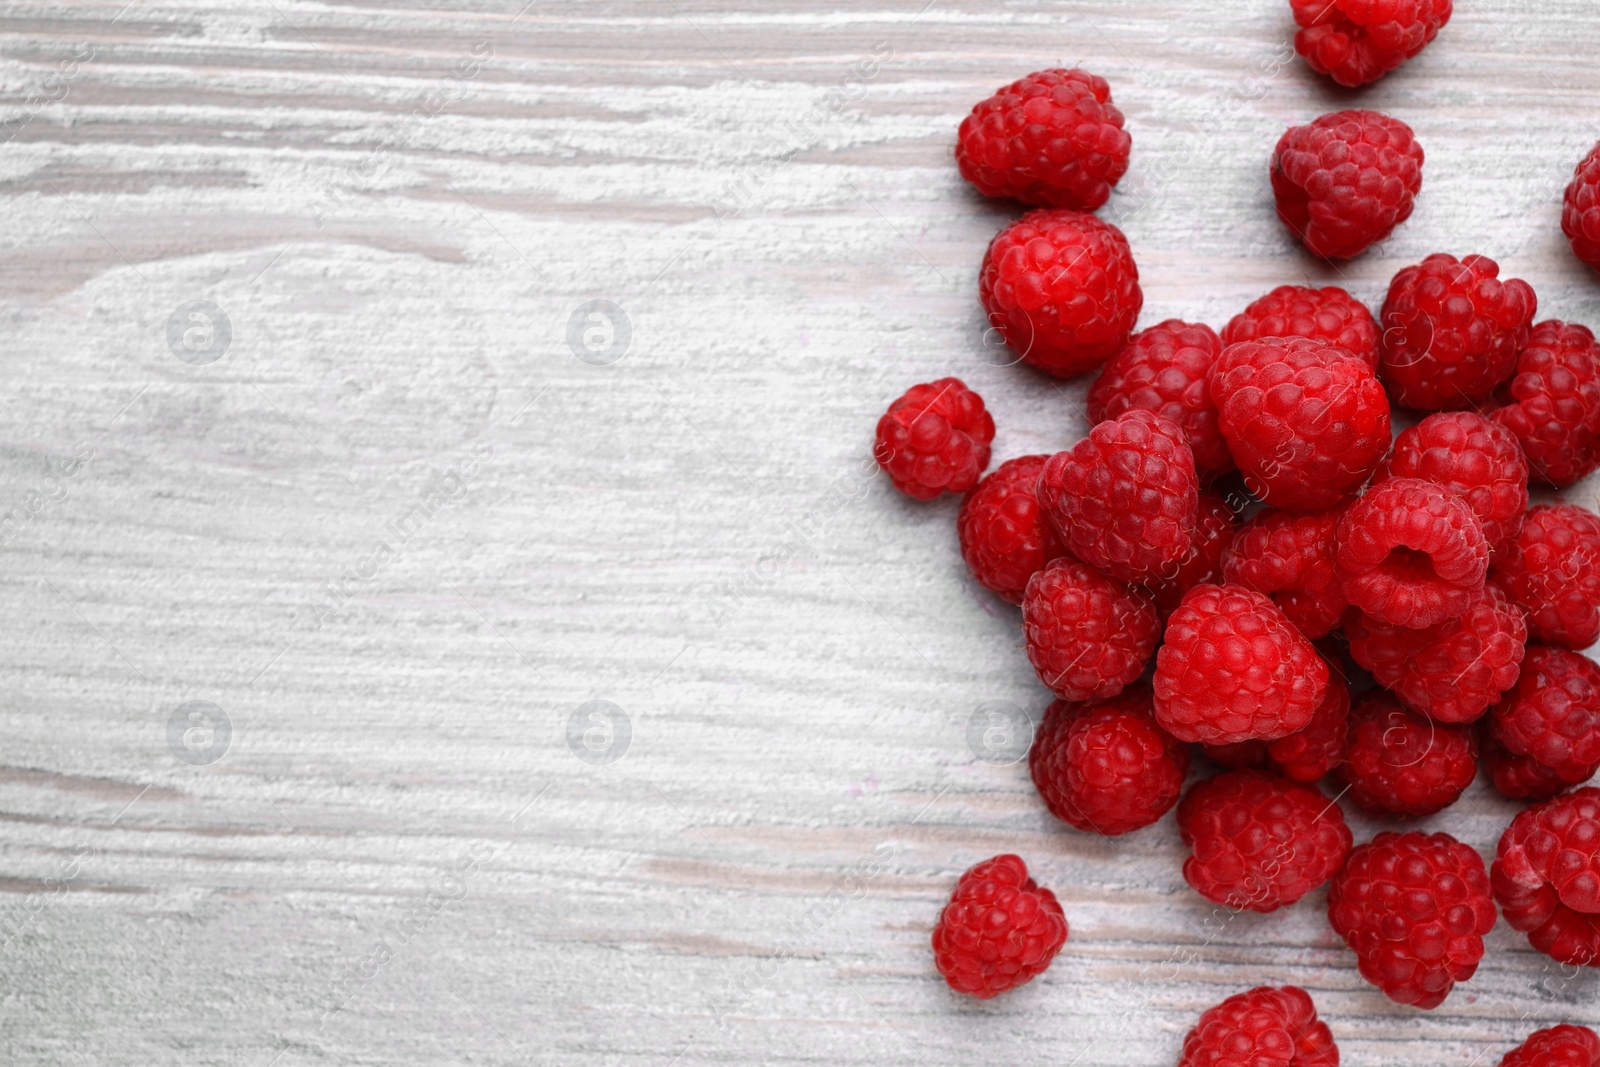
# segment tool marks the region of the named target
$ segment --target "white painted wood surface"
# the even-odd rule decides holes
[[[1361,980],[1314,899],[1270,918],[1217,914],[1183,885],[1172,823],[1109,842],[1052,823],[1017,766],[975,760],[965,727],[983,702],[1047,703],[1020,652],[1015,611],[976,590],[955,553],[953,500],[918,506],[895,496],[866,462],[875,415],[909,383],[956,372],[984,394],[998,419],[997,459],[1066,446],[1083,431],[1082,382],[1061,386],[982,356],[974,280],[984,244],[1013,211],[970,194],[948,158],[958,118],[996,85],[1043,66],[1079,63],[1110,78],[1134,139],[1134,167],[1105,213],[1129,233],[1145,281],[1145,323],[1176,315],[1219,325],[1279,282],[1338,280],[1375,305],[1392,271],[1432,251],[1486,252],[1537,287],[1543,314],[1600,324],[1600,282],[1569,257],[1557,228],[1559,193],[1575,160],[1600,134],[1600,18],[1594,0],[1467,0],[1434,47],[1370,91],[1338,92],[1289,59],[1286,3],[1132,3],[1122,0],[474,2],[85,2],[0,9],[3,354],[0,466],[6,601],[0,753],[0,1050],[14,1064],[1168,1064],[1200,1009],[1252,983],[1294,981],[1312,990],[1350,1064],[1491,1064],[1529,1030],[1564,1019],[1600,1023],[1595,974],[1563,975],[1501,924],[1477,977],[1431,1014],[1392,1006]],[[1335,271],[1297,252],[1271,214],[1265,160],[1285,125],[1359,102],[1411,122],[1429,154],[1415,218],[1375,254]],[[1005,849],[1020,852],[1065,901],[1073,938],[1044,978],[994,1004],[958,1001],[933,972],[926,935],[958,871]],[[566,339],[575,308],[597,298],[620,306],[632,333],[609,366],[579,360]],[[1481,788],[1426,823],[1489,851],[1515,809]],[[608,741],[594,699],[626,714],[628,745],[579,760]],[[226,745],[184,716],[209,701],[231,725]]]

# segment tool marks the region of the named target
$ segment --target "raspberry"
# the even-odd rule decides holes
[[[1562,220],[1562,228],[1576,256],[1589,266],[1600,269],[1600,144],[1597,144],[1580,162],[1575,169],[1573,179],[1565,190]]]
[[[1309,638],[1323,637],[1338,625],[1347,605],[1335,568],[1335,531],[1341,514],[1335,511],[1301,515],[1265,508],[1240,528],[1222,564],[1225,579],[1270,596],[1289,620]]]
[[[1083,561],[1103,569],[1121,580],[1139,581],[1171,574],[1191,548],[1197,519],[1198,483],[1190,450],[1179,426],[1171,421],[1143,410],[1130,410],[1115,420],[1099,423],[1070,450],[1052,455],[1042,470],[1037,491],[1040,504],[1068,550]]]
[[[1568,1024],[1562,1024],[1534,1032],[1520,1045],[1506,1054],[1499,1063],[1499,1067],[1600,1067],[1600,1036],[1587,1027]]]
[[[1331,925],[1357,955],[1359,972],[1393,1001],[1426,1009],[1441,1005],[1456,983],[1472,977],[1484,952],[1482,937],[1494,926],[1496,914],[1483,861],[1476,851],[1446,834],[1384,832],[1352,851],[1344,869],[1329,883],[1328,912]]]
[[[1516,682],[1522,665],[1527,632],[1522,613],[1494,581],[1488,581],[1480,602],[1462,615],[1420,630],[1394,626],[1353,611],[1344,628],[1352,657],[1408,709],[1445,724],[1474,722]]]
[[[1023,361],[1047,373],[1067,378],[1096,368],[1126,343],[1144,303],[1136,266],[1124,234],[1114,226],[1084,213],[1061,209],[1041,209],[1030,212],[1001,231],[989,245],[981,266],[979,296],[993,326]]]
[[[1135,334],[1125,347],[1109,361],[1089,389],[1086,406],[1092,423],[1113,419],[1130,410],[1141,409],[1166,417],[1182,428],[1191,447],[1198,473],[1208,479],[1232,470],[1234,465],[1217,425],[1217,413],[1207,387],[1207,373],[1223,347],[1215,332],[1205,325],[1168,320]]]
[[[1531,946],[1565,965],[1600,966],[1600,828],[1600,789],[1587,787],[1523,810],[1501,836],[1492,870],[1494,894],[1510,927],[1528,935]]]
[[[1275,740],[1306,727],[1327,687],[1328,668],[1312,646],[1265,596],[1240,586],[1201,584],[1190,591],[1168,621],[1153,680],[1156,717],[1163,727],[1180,740],[1222,744],[1254,739]]]
[[[1368,366],[1345,350],[1306,338],[1280,338],[1229,345],[1211,369],[1208,388],[1218,407],[1220,428],[1250,490],[1273,506],[1295,511],[1321,511],[1339,504],[1364,484],[1390,446],[1389,405],[1382,387]]]
[[[1338,1067],[1339,1054],[1328,1026],[1319,1020],[1310,996],[1301,988],[1286,986],[1280,988],[1259,987],[1237,994],[1206,1010],[1185,1038],[1178,1067]]]
[[[978,104],[960,125],[955,156],[961,175],[987,197],[1011,197],[1025,204],[1092,211],[1103,205],[1128,167],[1131,142],[1105,80],[1075,68],[1038,71],[1006,86]]]
[[[1289,0],[1299,29],[1294,40],[1295,49],[1315,71],[1327,75],[1342,86],[1355,87],[1376,81],[1419,53],[1451,18],[1452,0]]]
[[[1428,411],[1476,406],[1513,374],[1520,352],[1528,342],[1538,300],[1531,286],[1519,279],[1498,279],[1498,264],[1484,256],[1469,255],[1463,259],[1437,253],[1395,274],[1381,311],[1380,374],[1397,404]]]
[[[1029,767],[1035,786],[1052,814],[1080,830],[1113,837],[1152,824],[1178,801],[1189,764],[1189,749],[1168,735],[1154,719],[1149,688],[1140,685],[1103,704],[1082,704],[1057,700],[1051,704],[1029,750]]]
[[[1480,522],[1467,503],[1436,485],[1414,478],[1393,478],[1372,487],[1344,512],[1337,529],[1336,567],[1348,602],[1380,621],[1403,627],[1424,628],[1464,613],[1482,598],[1489,555]]]
[[[1271,160],[1270,175],[1279,217],[1313,254],[1326,259],[1352,258],[1385,237],[1410,216],[1421,185],[1424,153],[1408,125],[1387,115],[1367,110],[1349,110],[1323,115],[1308,125],[1289,128],[1279,141]]]
[[[1022,620],[1028,657],[1042,682],[1062,699],[1080,701],[1113,697],[1141,674],[1158,641],[1160,626],[1156,610],[1145,593],[1134,591],[1085,564],[1069,557],[1055,560],[1029,578],[1022,604]]]
[[[1318,340],[1358,355],[1376,372],[1378,368],[1378,327],[1370,311],[1343,289],[1335,287],[1311,288],[1285,285],[1275,289],[1254,302],[1229,322],[1222,334],[1224,344],[1275,337],[1301,337]]]
[[[1434,483],[1464,499],[1478,517],[1492,556],[1501,556],[1515,539],[1528,504],[1528,464],[1515,435],[1501,425],[1473,412],[1444,412],[1431,414],[1397,436],[1390,454],[1378,470],[1375,482],[1391,477],[1413,477]]]
[[[1498,792],[1509,798],[1540,800],[1549,799],[1572,788],[1551,770],[1529,757],[1513,754],[1491,735],[1486,724],[1480,735],[1480,758],[1483,769]]]
[[[1066,553],[1038,505],[1035,489],[1047,456],[1034,454],[1006,461],[984,478],[965,497],[956,521],[961,553],[977,582],[1009,602],[1021,603],[1028,579],[1050,561]]]
[[[1515,374],[1509,386],[1510,403],[1490,413],[1490,417],[1510,429],[1521,444],[1533,475],[1559,489],[1568,486],[1600,466],[1600,350],[1590,329],[1552,319],[1535,327],[1517,360]]]
[[[1225,745],[1203,745],[1206,755],[1226,766],[1237,768],[1271,768],[1293,781],[1310,783],[1319,780],[1344,761],[1351,699],[1347,683],[1335,672],[1330,670],[1327,688],[1308,725],[1295,733],[1271,742],[1254,740]]]
[[[1529,645],[1516,686],[1489,712],[1487,732],[1511,754],[1528,758],[1568,786],[1585,782],[1600,769],[1600,665],[1575,651],[1539,644]]]
[[[995,428],[980,396],[953,377],[914,386],[892,403],[877,425],[874,456],[898,490],[918,500],[930,500],[945,492],[964,492],[974,486],[988,462]]]
[[[1267,913],[1292,904],[1331,878],[1343,864],[1352,844],[1352,836],[1338,807],[1313,787],[1251,770],[1236,770],[1198,783],[1185,794],[1176,815],[1181,835],[1193,852],[1183,864],[1184,879],[1206,899],[1226,907]]]
[[[1600,637],[1600,516],[1576,505],[1548,505],[1530,508],[1514,545],[1496,565],[1496,574],[1514,600],[1528,613],[1528,633],[1534,639],[1575,649],[1587,648]]]
[[[1026,983],[1045,970],[1068,938],[1068,925],[1055,895],[1029,877],[1025,862],[1017,855],[1002,854],[976,864],[960,877],[951,897],[938,918],[932,937],[936,966],[952,990],[985,1000]]]
[[[1475,778],[1477,769],[1477,739],[1471,727],[1439,723],[1406,710],[1389,695],[1380,691],[1368,695],[1351,709],[1344,772],[1352,802],[1374,816],[1398,818],[1428,816],[1453,804]]]
[[[1180,603],[1184,595],[1197,584],[1220,580],[1222,561],[1235,536],[1232,510],[1224,499],[1211,491],[1199,492],[1196,531],[1189,548],[1181,561],[1164,569],[1161,577],[1145,581],[1144,587],[1151,595],[1164,619]]]

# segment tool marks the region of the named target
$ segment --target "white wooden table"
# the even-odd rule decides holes
[[[0,402],[6,657],[0,663],[0,1045],[5,1063],[54,1064],[1169,1064],[1199,1010],[1252,983],[1293,981],[1311,990],[1351,1064],[1490,1064],[1532,1028],[1564,1019],[1600,1023],[1596,973],[1564,974],[1501,924],[1477,977],[1431,1014],[1391,1005],[1361,980],[1314,899],[1273,917],[1218,914],[1184,886],[1172,822],[1112,841],[1073,833],[1044,814],[1022,767],[975,759],[966,725],[980,704],[1004,700],[1037,715],[1047,701],[1021,654],[1015,611],[976,590],[954,548],[954,500],[916,506],[894,494],[867,461],[874,418],[908,384],[955,372],[986,396],[999,425],[995,459],[1064,447],[1084,431],[1083,381],[1060,386],[983,354],[974,288],[982,248],[1014,210],[975,198],[949,160],[955,125],[975,100],[1030,69],[1079,63],[1109,78],[1134,140],[1133,169],[1104,215],[1125,228],[1142,268],[1147,324],[1174,315],[1217,325],[1275,283],[1340,281],[1375,306],[1394,270],[1433,251],[1485,252],[1538,288],[1542,314],[1600,324],[1600,282],[1569,257],[1557,227],[1561,186],[1600,128],[1596,0],[1469,0],[1426,54],[1367,92],[1338,92],[1289,59],[1286,3],[977,2],[474,1],[455,11],[409,2],[83,0],[0,11],[3,391]],[[1272,215],[1265,163],[1285,126],[1356,103],[1389,111],[1413,125],[1429,155],[1415,218],[1377,252],[1336,272],[1297,251]],[[1045,977],[996,1003],[958,1001],[933,971],[926,937],[957,872],[1012,849],[1063,897],[1073,937]],[[1489,851],[1516,808],[1481,787],[1426,825]]]

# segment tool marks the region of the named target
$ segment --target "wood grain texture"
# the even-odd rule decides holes
[[[999,423],[996,458],[1062,448],[1084,431],[1083,382],[1058,385],[983,355],[974,285],[983,246],[1013,211],[969,193],[948,158],[958,118],[993,87],[1044,65],[1081,63],[1111,79],[1135,142],[1134,167],[1104,214],[1124,227],[1140,260],[1148,323],[1176,315],[1216,325],[1275,283],[1337,280],[1374,305],[1395,268],[1433,251],[1486,252],[1538,288],[1542,314],[1600,324],[1600,286],[1567,253],[1557,227],[1560,187],[1598,129],[1600,29],[1593,0],[1469,0],[1425,55],[1364,93],[1336,92],[1289,59],[1286,4],[947,0],[468,2],[113,2],[0,7],[3,361],[0,438],[5,657],[0,666],[0,1047],[8,1064],[208,1064],[1168,1064],[1198,1010],[1247,985],[1288,979],[1312,990],[1351,1064],[1489,1064],[1536,1025],[1600,1021],[1595,973],[1563,974],[1501,924],[1477,978],[1431,1014],[1394,1007],[1364,984],[1313,901],[1269,918],[1215,912],[1184,886],[1172,821],[1116,841],[1071,833],[1044,814],[1021,767],[979,761],[965,739],[974,708],[1006,700],[1037,715],[1046,702],[1020,651],[1016,613],[972,585],[954,548],[954,500],[915,506],[894,494],[867,462],[873,419],[909,383],[957,372],[987,398]],[[1414,219],[1376,253],[1335,271],[1297,252],[1271,214],[1265,158],[1285,125],[1359,101],[1409,121],[1429,153]],[[958,1003],[932,970],[926,934],[958,871],[1003,849],[1021,852],[1066,902],[1073,940],[1044,978],[995,1004]],[[591,299],[620,306],[632,336],[608,366],[581,361],[567,339],[574,311]],[[1481,787],[1427,824],[1489,851],[1515,809]],[[209,763],[203,731],[169,744],[169,719],[188,701],[211,702],[232,726],[225,753]],[[623,711],[629,741],[589,715],[598,699]]]

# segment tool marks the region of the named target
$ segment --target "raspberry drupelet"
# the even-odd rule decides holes
[[[1357,87],[1377,80],[1418,54],[1451,18],[1452,0],[1289,0],[1298,29],[1294,41],[1295,49],[1314,70],[1330,77],[1341,86]]]
[[[1600,269],[1600,144],[1596,144],[1577,165],[1572,179],[1565,191],[1563,201],[1562,228],[1576,256],[1589,266]]]
[[[1564,781],[1549,768],[1528,757],[1512,753],[1494,738],[1485,721],[1480,721],[1480,759],[1482,768],[1496,791],[1509,798],[1539,801],[1548,799],[1570,790],[1571,784]]]
[[[1310,996],[1297,986],[1258,987],[1230,997],[1203,1012],[1193,1029],[1185,1036],[1178,1067],[1339,1067],[1339,1053],[1328,1026],[1319,1020]]]
[[[976,864],[961,876],[933,931],[932,942],[936,967],[953,991],[987,1000],[1031,980],[1047,968],[1068,937],[1068,925],[1055,895],[1048,889],[1037,885],[1020,856],[1003,854]]]
[[[1162,569],[1156,577],[1144,580],[1143,587],[1152,597],[1164,620],[1191,589],[1200,583],[1221,581],[1223,559],[1234,538],[1236,530],[1232,509],[1223,498],[1207,490],[1201,490],[1198,499],[1198,514],[1195,531],[1190,547],[1181,560]]]
[[[1600,638],[1600,516],[1578,505],[1542,505],[1528,510],[1523,526],[1510,550],[1496,564],[1495,574],[1515,602],[1527,613],[1528,632],[1533,639],[1576,649],[1587,648]]]
[[[898,490],[918,500],[930,500],[945,492],[964,492],[973,487],[988,464],[995,427],[980,397],[954,377],[917,385],[893,402],[877,424],[874,457]]]
[[[1510,430],[1521,444],[1533,476],[1557,488],[1567,487],[1600,466],[1600,348],[1589,328],[1552,319],[1534,327],[1525,347],[1521,350],[1509,388],[1510,403],[1491,412],[1490,417]]]
[[[1147,594],[1130,588],[1079,561],[1066,556],[1045,566],[1029,579],[1022,605],[1022,619],[1027,655],[1041,681],[1059,697],[1076,702],[1112,698],[1142,673],[1160,637],[1160,620]]]
[[[1088,391],[1087,408],[1092,424],[1116,418],[1130,410],[1143,409],[1177,422],[1188,438],[1198,474],[1206,481],[1233,469],[1234,465],[1217,425],[1217,412],[1208,392],[1207,374],[1223,348],[1220,339],[1207,325],[1168,320],[1139,332],[1107,363]]]
[[[1466,502],[1431,483],[1412,478],[1393,478],[1373,486],[1347,509],[1338,524],[1336,566],[1348,602],[1376,619],[1397,626],[1424,628],[1462,614],[1481,599],[1488,566],[1488,550],[1478,518]]]
[[[1543,779],[1557,779],[1564,787],[1584,783],[1600,769],[1600,665],[1579,653],[1543,644],[1528,645],[1519,681],[1489,713],[1486,732],[1510,755],[1523,757],[1537,765]]]
[[[977,582],[1009,602],[1020,604],[1029,578],[1047,563],[1066,554],[1053,528],[1045,518],[1036,498],[1037,482],[1048,456],[1035,454],[1006,461],[979,482],[965,497],[956,522],[961,553]]]
[[[1254,740],[1224,745],[1203,745],[1204,754],[1225,766],[1242,769],[1271,769],[1294,781],[1307,783],[1318,781],[1344,762],[1351,700],[1348,685],[1335,669],[1330,667],[1327,689],[1306,727],[1282,738],[1269,742]],[[1325,653],[1324,662],[1332,662]]]
[[[960,125],[955,156],[961,175],[987,197],[1009,197],[1029,205],[1092,211],[1102,206],[1127,169],[1131,144],[1121,113],[1113,104],[1106,80],[1078,69],[1049,69],[1030,74],[1002,88],[975,106]]]
[[[1228,323],[1221,336],[1224,344],[1275,337],[1300,337],[1318,340],[1358,355],[1376,372],[1378,368],[1378,327],[1370,311],[1343,289],[1336,287],[1311,288],[1285,285],[1277,288],[1255,301]]]
[[[1336,542],[1335,532],[1342,513],[1338,511],[1298,514],[1268,508],[1259,512],[1239,529],[1222,564],[1225,579],[1268,595],[1305,636],[1314,639],[1325,636],[1338,625],[1348,606],[1335,567]]]
[[[1349,110],[1323,115],[1307,125],[1290,128],[1280,139],[1270,162],[1270,177],[1280,219],[1312,254],[1327,259],[1350,259],[1384,238],[1411,215],[1422,181],[1423,151],[1409,126],[1387,115],[1367,110]]]
[[[1506,1054],[1499,1062],[1499,1067],[1600,1067],[1600,1036],[1587,1027],[1569,1024],[1562,1024],[1534,1032],[1520,1045]]]
[[[1351,801],[1371,815],[1386,818],[1410,818],[1431,815],[1454,803],[1475,778],[1477,770],[1477,738],[1470,726],[1442,724],[1408,711],[1388,694],[1379,690],[1356,702],[1350,713],[1345,765],[1342,769]]]
[[[1375,476],[1375,482],[1391,477],[1413,477],[1434,483],[1466,501],[1479,519],[1493,559],[1507,552],[1521,527],[1528,504],[1529,466],[1516,436],[1502,425],[1476,413],[1463,411],[1433,413],[1398,435],[1390,453]]]
[[[1600,966],[1600,854],[1600,789],[1587,787],[1523,810],[1512,822],[1500,839],[1492,872],[1494,894],[1509,925],[1527,935],[1531,946],[1565,965]]]

